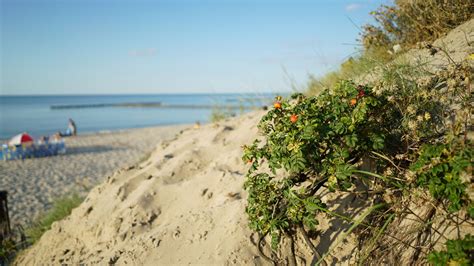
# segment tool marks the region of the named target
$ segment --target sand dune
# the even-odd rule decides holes
[[[26,255],[18,260],[18,264],[34,264],[38,265],[64,263],[104,263],[135,264],[177,263],[184,264],[193,263],[216,264],[233,263],[250,263],[253,259],[256,251],[250,243],[251,232],[248,228],[244,211],[245,202],[242,187],[246,168],[240,159],[241,153],[240,146],[251,141],[257,134],[256,126],[260,116],[254,113],[237,119],[230,120],[219,126],[208,125],[196,130],[189,128],[173,140],[161,142],[156,150],[147,161],[128,170],[119,171],[108,177],[105,182],[92,190],[82,205],[74,210],[71,216],[62,221],[56,223]]]
[[[19,256],[16,263],[20,265],[46,265],[62,263],[71,264],[103,264],[110,263],[139,265],[180,264],[253,265],[268,264],[257,252],[258,236],[249,229],[245,210],[247,194],[242,187],[248,166],[241,161],[241,146],[252,142],[258,136],[257,124],[264,112],[256,112],[233,118],[217,125],[207,125],[197,129],[188,128],[171,140],[161,141],[148,160],[140,164],[118,171],[92,190],[82,205],[75,209],[69,217],[53,224],[52,229],[44,234],[38,243]],[[342,246],[339,240],[350,225],[339,219],[332,219],[321,213],[318,217],[321,230],[317,249],[324,253],[338,245],[330,261],[349,261],[357,244],[354,235],[349,235]],[[331,203],[331,209],[337,211],[343,210],[348,214],[355,216],[361,215],[369,202],[359,200],[346,193],[328,193],[324,188],[321,192],[323,201]],[[298,252],[296,259],[301,264],[309,264],[313,253],[300,236],[297,240]],[[264,250],[269,255],[269,245],[265,245]]]

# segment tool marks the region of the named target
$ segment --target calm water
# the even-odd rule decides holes
[[[139,108],[117,107],[70,109],[53,110],[49,106],[54,105],[116,103],[124,103],[159,102],[168,104],[220,105],[225,104],[241,105],[256,105],[261,106],[268,103],[274,96],[269,94],[259,95],[225,94],[190,94],[186,95],[120,95],[80,96],[0,96],[0,139],[7,139],[12,136],[25,131],[36,137],[43,135],[49,135],[59,131],[66,131],[68,117],[76,122],[78,133],[95,132],[107,130],[113,130],[175,124],[193,123],[197,121],[204,123],[209,121],[212,109],[161,108]],[[237,114],[241,110],[235,110]]]

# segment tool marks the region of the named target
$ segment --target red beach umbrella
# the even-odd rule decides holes
[[[9,140],[8,145],[12,146],[16,145],[20,145],[24,143],[33,142],[33,138],[28,134],[26,133],[22,133],[13,137]]]

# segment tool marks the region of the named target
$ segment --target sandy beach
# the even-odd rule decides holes
[[[262,261],[257,257],[249,238],[250,234],[245,213],[245,201],[246,195],[242,187],[247,166],[241,160],[242,153],[240,146],[249,143],[257,134],[257,123],[263,113],[251,113],[216,124],[205,125],[198,129],[191,128],[185,129],[173,139],[150,146],[156,147],[149,157],[134,167],[120,170],[109,176],[104,176],[103,182],[91,190],[82,204],[73,210],[72,215],[62,221],[53,224],[52,229],[41,238],[39,245],[34,245],[29,253],[32,257],[23,257],[17,262],[22,265],[35,265],[64,263],[71,264],[105,264],[110,263],[140,265],[205,263],[225,265],[240,262],[245,264]],[[40,244],[47,242],[52,245],[47,247]],[[65,250],[76,251],[63,253]]]
[[[147,158],[159,142],[172,138],[178,133],[190,125],[180,125],[124,130],[120,131],[81,135],[65,139],[67,150],[66,155],[11,161],[0,161],[0,190],[7,190],[9,194],[9,202],[11,221],[13,225],[18,224],[26,225],[30,222],[39,214],[47,210],[51,206],[51,202],[56,198],[75,192],[85,196],[90,189],[102,181],[109,175],[121,168],[127,167]]]
[[[173,264],[188,265],[198,263],[208,265],[265,265],[265,261],[255,247],[260,238],[249,229],[245,212],[247,192],[242,188],[248,166],[242,162],[242,145],[248,144],[258,136],[257,124],[264,112],[254,112],[213,124],[205,125],[198,129],[184,129],[175,138],[159,143],[149,157],[135,166],[120,170],[106,177],[103,182],[91,190],[82,204],[73,210],[70,216],[52,224],[52,228],[42,236],[38,243],[31,247],[25,255],[19,257],[15,263],[19,265],[38,265],[64,263],[69,264],[125,264],[140,265]],[[319,248],[324,252],[332,248],[332,242],[339,243],[337,239],[343,236],[342,232],[349,227],[340,220],[329,221],[325,215],[318,215],[322,232]],[[334,209],[341,208],[351,209],[354,215],[366,206],[352,197],[335,193],[331,194],[326,191],[322,197],[326,201],[335,203]],[[338,249],[333,261],[348,260],[357,244],[351,234],[348,243]],[[304,265],[311,252],[299,238],[302,254],[297,257],[299,264]],[[269,245],[264,246],[265,253],[270,253]]]

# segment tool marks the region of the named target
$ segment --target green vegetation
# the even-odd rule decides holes
[[[449,240],[446,243],[446,251],[434,252],[430,253],[428,257],[428,261],[433,265],[437,266],[452,265],[466,266],[471,264],[474,260],[474,252],[473,254],[474,246],[474,236],[467,234],[463,239]]]
[[[54,201],[52,209],[39,218],[37,222],[34,222],[32,226],[26,230],[26,235],[30,244],[33,244],[38,241],[45,232],[50,229],[52,224],[55,222],[63,219],[69,215],[73,209],[80,205],[83,201],[83,198],[76,194],[72,194],[71,196],[67,196],[59,198]]]
[[[233,110],[230,108],[226,108],[222,106],[215,106],[212,110],[210,119],[211,123],[217,123],[228,118],[236,115],[235,112],[235,110]]]
[[[17,249],[14,242],[10,239],[5,239],[0,242],[0,265],[3,265],[5,262],[5,264],[10,261],[12,257],[15,253]]]
[[[441,0],[395,0],[393,6],[382,5],[377,11],[371,12],[376,21],[375,25],[368,24],[363,27],[360,40],[361,48],[356,55],[349,58],[336,70],[331,72],[320,78],[311,78],[308,87],[308,94],[316,95],[325,89],[334,87],[341,80],[355,79],[362,76],[377,67],[382,67],[396,57],[394,46],[399,45],[401,49],[405,51],[418,45],[424,48],[429,48],[430,43],[456,27],[474,17],[474,6],[470,1],[460,0],[445,1]]]
[[[318,222],[315,214],[322,212],[334,217],[339,217],[331,212],[317,192],[323,185],[331,191],[345,191],[350,193],[359,182],[365,184],[368,191],[379,191],[383,198],[393,198],[393,191],[399,191],[399,197],[410,194],[411,189],[427,187],[435,204],[439,202],[450,213],[473,209],[467,190],[469,184],[474,145],[466,136],[471,122],[470,118],[472,97],[469,88],[473,70],[468,64],[453,65],[445,71],[430,75],[418,67],[393,64],[383,70],[382,79],[373,87],[358,85],[350,81],[342,81],[333,88],[324,90],[317,96],[308,97],[301,94],[294,94],[289,100],[277,97],[273,108],[263,117],[258,126],[264,138],[244,147],[243,161],[250,164],[244,187],[249,193],[246,211],[249,217],[250,227],[259,233],[262,241],[269,234],[273,249],[278,249],[283,237],[293,239],[298,231],[317,230]],[[403,201],[399,198],[382,204],[386,210],[380,219],[387,222],[389,213],[401,214],[396,212],[396,203]],[[368,171],[360,168],[370,156],[375,166]],[[371,226],[353,217],[345,217],[348,222]],[[271,259],[262,253],[269,260],[281,260],[282,258]],[[373,240],[381,236],[374,235]]]
[[[228,118],[236,116],[238,114],[242,114],[248,110],[255,110],[259,109],[264,108],[271,102],[272,98],[264,95],[257,95],[247,96],[243,95],[231,100],[236,103],[226,104],[220,104],[216,103],[212,108],[212,111],[210,117],[210,123],[217,123]]]
[[[443,70],[427,71],[423,65],[415,65],[396,60],[396,53],[417,46],[430,49],[429,43],[473,17],[474,7],[469,1],[415,0],[396,0],[393,6],[383,6],[371,13],[378,24],[364,26],[361,34],[359,54],[348,59],[338,69],[321,78],[310,80],[306,95],[294,94],[289,100],[278,96],[273,108],[263,117],[258,126],[263,137],[244,147],[243,161],[250,165],[244,185],[249,194],[246,210],[249,220],[249,226],[260,235],[257,245],[261,256],[269,262],[280,263],[285,260],[295,261],[294,249],[282,251],[282,243],[294,243],[300,231],[313,252],[313,262],[322,263],[331,250],[322,255],[318,253],[309,236],[318,232],[318,213],[324,213],[334,219],[342,219],[352,225],[343,238],[356,227],[362,227],[365,235],[359,241],[358,264],[376,263],[368,260],[375,256],[383,257],[383,252],[375,248],[387,234],[390,223],[412,212],[405,203],[420,197],[415,191],[427,191],[431,204],[425,218],[416,216],[419,224],[405,241],[391,235],[391,240],[405,248],[413,248],[412,263],[418,264],[423,246],[433,248],[431,237],[421,237],[431,230],[446,238],[432,226],[435,215],[467,220],[474,218],[474,205],[472,197],[472,170],[474,146],[468,134],[473,125],[471,119],[473,95],[470,88],[474,70],[471,64],[453,62]],[[378,204],[359,217],[352,217],[331,211],[318,192],[323,186],[331,192],[353,193],[360,184],[364,186],[367,194],[376,192]],[[472,237],[468,236],[463,240],[447,240],[447,252],[433,252],[425,258],[434,265],[456,264],[464,265],[472,261]],[[362,85],[353,82],[376,70],[378,78]],[[268,237],[271,241],[272,253],[266,256],[261,245]]]
[[[449,144],[428,144],[421,147],[419,156],[416,162],[412,164],[410,168],[415,172],[418,178],[417,183],[418,185],[429,188],[431,195],[436,199],[440,200],[445,199],[449,199],[449,211],[459,211],[461,207],[467,203],[466,187],[469,183],[469,179],[463,181],[462,174],[467,175],[466,170],[469,166],[474,155],[474,150],[470,147],[466,147],[459,143],[451,143]]]
[[[307,95],[295,94],[289,99],[277,98],[274,107],[260,121],[259,128],[264,138],[255,140],[252,144],[244,147],[243,160],[251,165],[244,186],[249,193],[247,211],[251,228],[261,234],[258,246],[262,256],[270,261],[281,261],[274,251],[270,257],[261,252],[261,242],[270,235],[273,250],[279,249],[284,237],[293,242],[298,231],[317,231],[318,225],[317,214],[321,212],[370,229],[368,245],[362,248],[359,264],[369,258],[374,246],[383,236],[391,221],[402,214],[400,203],[415,190],[428,190],[433,205],[426,220],[421,219],[421,228],[414,240],[420,245],[420,237],[430,225],[435,214],[440,211],[450,214],[468,213],[471,220],[474,216],[474,205],[468,191],[471,181],[474,145],[467,135],[471,127],[472,95],[470,88],[474,70],[467,62],[457,64],[453,62],[446,69],[431,73],[422,66],[394,61],[393,45],[400,45],[405,49],[418,43],[431,41],[472,17],[474,6],[464,1],[395,1],[395,7],[383,6],[373,14],[378,25],[365,25],[361,40],[363,49],[360,54],[344,62],[338,71],[332,72],[320,79],[311,79]],[[375,215],[380,228],[376,228],[353,217],[347,217],[332,212],[317,192],[324,186],[333,192],[338,191],[352,192],[357,184],[365,184],[367,191],[377,191],[383,200],[383,213]],[[356,84],[353,80],[375,69],[381,75],[369,85]],[[321,263],[321,257],[306,236],[306,241]],[[372,165],[369,170],[361,168],[369,160]],[[416,248],[414,260],[418,259],[420,248]]]
[[[321,78],[311,77],[308,86],[307,94],[312,95],[317,95],[324,90],[336,86],[337,83],[342,80],[352,80],[365,74],[377,67],[381,67],[393,57],[384,49],[373,49],[369,51],[361,51],[356,55],[351,57],[342,63],[337,70],[328,73]]]
[[[377,11],[371,12],[377,23],[376,25],[366,25],[363,30],[361,41],[366,50],[381,48],[388,50],[397,44],[403,47],[408,48],[414,47],[418,42],[430,42],[437,39],[452,29],[474,17],[474,6],[471,1],[459,0],[395,0],[393,6],[382,5]]]
[[[76,194],[72,194],[71,196],[66,196],[59,198],[54,201],[52,209],[43,215],[23,232],[24,231],[20,227],[12,233],[12,235],[0,242],[0,266],[11,262],[19,251],[25,248],[29,245],[36,243],[46,231],[50,229],[52,224],[55,222],[63,219],[70,214],[72,210],[83,202],[83,198]]]

